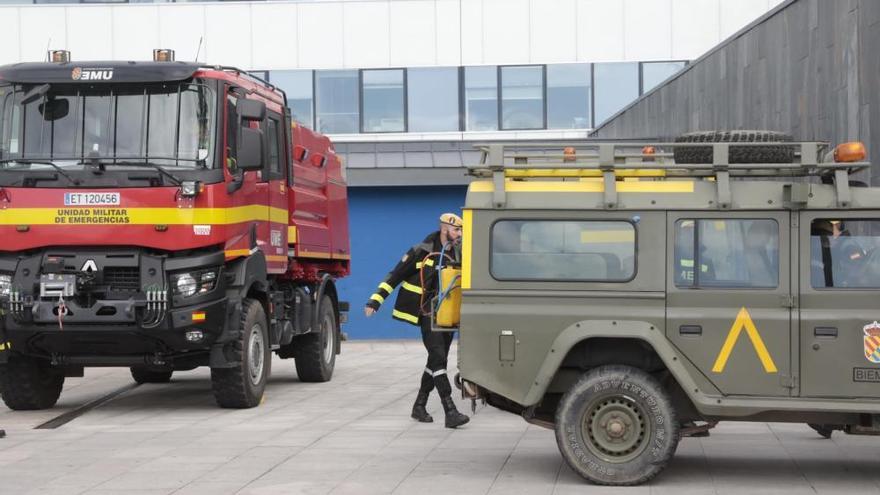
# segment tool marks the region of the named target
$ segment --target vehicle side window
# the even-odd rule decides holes
[[[880,220],[828,219],[814,219],[811,224],[811,285],[815,288],[880,288],[880,232]]]
[[[270,174],[282,174],[279,146],[282,141],[279,138],[279,133],[280,127],[277,120],[270,118],[267,124],[268,146],[268,162]]]
[[[635,271],[636,233],[632,223],[621,221],[570,221],[548,220],[505,220],[495,223],[492,229],[492,246],[491,275],[498,280],[551,280],[614,282],[623,282],[633,279]]]
[[[779,228],[776,220],[764,219],[745,220],[683,219],[675,223],[674,275],[676,287],[773,288],[778,287],[779,271]]]
[[[239,130],[236,109],[237,98],[233,94],[228,94],[226,101],[227,122],[226,129],[226,165],[230,172],[237,172],[237,138]]]

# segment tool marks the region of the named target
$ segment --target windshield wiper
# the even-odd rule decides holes
[[[54,168],[60,174],[66,178],[71,183],[76,186],[80,185],[80,181],[72,177],[63,170],[63,168],[52,162],[47,160],[37,160],[21,158],[17,159],[4,159],[0,160],[0,164],[13,163],[11,162],[26,164],[37,164],[48,165]]]
[[[182,184],[182,180],[158,164],[147,162],[116,161],[108,162],[101,161],[102,164],[110,164],[143,168],[152,168],[158,171],[162,175],[170,179],[174,184],[178,186]]]

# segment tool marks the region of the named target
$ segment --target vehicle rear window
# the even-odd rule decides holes
[[[880,232],[880,220],[832,219],[816,219],[812,221],[810,241],[811,245],[811,285],[815,288],[880,288]]]
[[[778,286],[779,272],[779,231],[777,222],[771,219],[733,220],[709,219],[683,219],[677,221],[675,227],[674,272],[675,286],[682,287],[757,288],[774,288]]]
[[[632,279],[635,273],[636,232],[632,223],[620,221],[506,220],[495,223],[492,229],[492,248],[491,271],[493,278],[500,280],[556,280],[579,281],[623,282]]]

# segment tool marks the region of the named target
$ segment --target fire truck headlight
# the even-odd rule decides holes
[[[216,287],[219,269],[214,268],[197,271],[178,273],[171,276],[172,287],[175,295],[179,296],[188,297],[198,294],[204,294],[210,292]]]
[[[198,195],[200,187],[198,181],[183,181],[180,186],[180,194],[182,197],[191,198],[195,197]]]
[[[10,291],[12,282],[12,276],[9,274],[0,274],[0,297],[7,297],[10,295]]]

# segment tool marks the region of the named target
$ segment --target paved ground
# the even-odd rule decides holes
[[[21,413],[0,408],[0,427],[7,429],[8,437],[0,440],[0,493],[93,494],[325,494],[467,494],[668,493],[673,494],[848,493],[880,493],[880,438],[839,435],[824,441],[804,425],[723,423],[706,439],[683,439],[673,464],[649,486],[611,489],[585,484],[562,463],[551,431],[528,425],[516,416],[481,408],[466,428],[452,432],[439,424],[421,425],[407,418],[425,355],[418,341],[389,343],[347,343],[332,382],[325,384],[299,384],[291,361],[275,361],[272,381],[263,406],[249,410],[232,411],[215,408],[206,369],[177,374],[170,385],[143,385],[55,430],[33,430],[36,425],[132,382],[125,370],[88,370],[86,378],[69,380],[58,407],[48,412]],[[440,420],[440,405],[434,395],[428,409]]]

